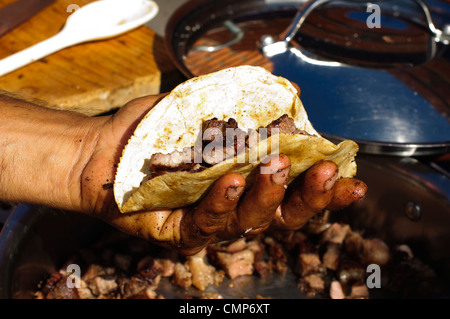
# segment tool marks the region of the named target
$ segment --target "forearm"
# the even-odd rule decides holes
[[[66,209],[79,210],[80,186],[80,173],[89,158],[95,144],[99,129],[102,124],[103,118],[92,118],[76,113],[49,109],[1,95],[0,96],[0,200],[35,203]]]

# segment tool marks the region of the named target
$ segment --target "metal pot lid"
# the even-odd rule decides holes
[[[259,65],[298,84],[302,90],[301,97],[313,126],[326,137],[335,141],[350,139],[357,141],[363,153],[410,156],[443,154],[450,151],[450,4],[445,2],[413,0],[375,2],[375,6],[359,1],[337,1],[323,0],[301,1],[229,1],[190,1],[178,11],[169,22],[166,35],[169,51],[181,71],[189,77],[215,71],[222,68],[244,64]]]

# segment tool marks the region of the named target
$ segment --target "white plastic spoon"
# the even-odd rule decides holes
[[[159,8],[155,2],[148,0],[100,0],[88,4],[80,8],[69,16],[63,29],[57,34],[52,37],[24,50],[7,57],[0,61],[0,77],[17,69],[40,59],[55,52],[73,45],[89,41],[98,40],[109,38],[119,35],[138,27],[146,23],[156,16]]]

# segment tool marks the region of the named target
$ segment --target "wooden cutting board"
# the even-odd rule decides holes
[[[81,44],[65,49],[6,75],[0,77],[0,90],[6,91],[25,100],[32,101],[51,107],[78,111],[88,115],[96,115],[105,113],[120,107],[130,100],[140,96],[159,93],[162,74],[176,69],[167,57],[162,39],[148,27],[144,26],[112,39]],[[72,12],[74,5],[83,6],[93,0],[58,0],[15,29],[0,38],[0,59],[10,55],[48,38],[59,32]],[[0,0],[0,8],[14,1],[12,0]]]

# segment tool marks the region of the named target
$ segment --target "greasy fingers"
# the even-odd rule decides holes
[[[212,241],[217,241],[221,239],[214,235],[218,232],[224,232],[229,220],[234,212],[241,196],[245,188],[245,179],[239,174],[231,173],[221,177],[213,186],[204,199],[202,199],[198,206],[188,211],[184,210],[185,213],[181,221],[180,232],[182,246],[179,250],[185,254],[191,255],[196,253]]]
[[[291,229],[298,229],[308,222],[313,216],[327,207],[332,201],[334,193],[334,185],[336,181],[338,173],[338,169],[335,163],[330,161],[322,161],[315,164],[302,175],[298,181],[289,192],[286,198],[277,210],[276,217],[274,221],[275,226]]]
[[[333,188],[338,176],[338,167],[334,162],[328,161],[322,161],[312,166],[307,172],[306,171],[304,182],[301,188],[301,197],[307,206],[316,211],[319,211],[323,209],[330,203],[333,196]]]
[[[229,217],[229,213],[235,209],[242,194],[245,188],[245,179],[239,174],[235,173],[231,173],[221,177],[213,186],[207,195],[193,211],[193,222],[206,234],[211,234],[225,229]]]
[[[355,202],[360,200],[365,197],[367,190],[367,185],[363,182],[357,179],[353,178],[342,178],[337,180],[334,188],[334,194],[332,199],[330,203],[326,208],[330,210],[338,210],[348,206]]]
[[[283,199],[287,186],[290,168],[290,159],[286,156],[282,154],[272,157],[267,163],[261,165],[259,170],[256,175],[254,184],[249,191],[242,199],[239,205],[237,215],[237,227],[240,233],[244,233],[248,234],[257,233],[266,230],[270,225],[274,217],[277,208]]]

